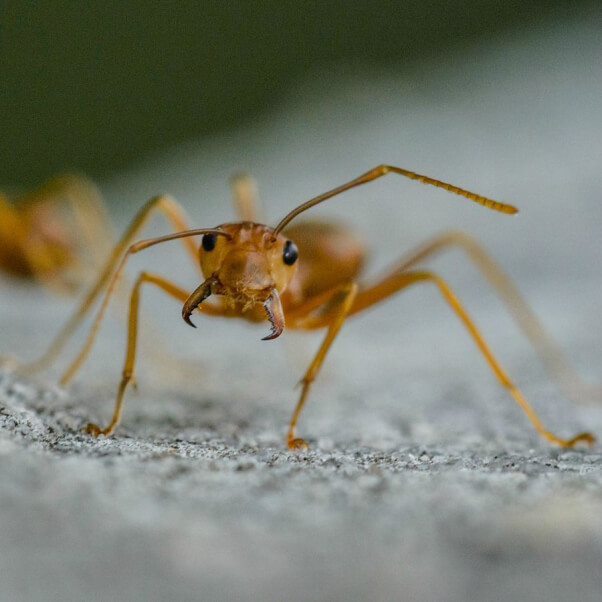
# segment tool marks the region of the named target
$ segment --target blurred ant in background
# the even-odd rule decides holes
[[[51,179],[33,190],[10,197],[0,190],[0,271],[11,276],[35,281],[55,292],[73,294],[90,281],[106,259],[114,241],[114,235],[100,193],[94,184],[83,176],[63,175]]]

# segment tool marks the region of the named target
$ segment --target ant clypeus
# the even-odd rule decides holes
[[[81,176],[65,175],[55,177],[36,188],[23,194],[10,197],[0,191],[0,271],[19,278],[35,279],[53,291],[72,293],[89,280],[90,269],[98,270],[111,247],[112,233],[100,194],[92,182]]]
[[[83,347],[62,376],[61,383],[65,384],[72,378],[88,354],[105,311],[129,256],[160,243],[180,238],[194,263],[200,266],[204,280],[191,294],[164,277],[148,271],[141,271],[132,289],[129,305],[127,350],[112,419],[105,429],[89,423],[85,430],[92,435],[111,435],[120,419],[124,394],[134,375],[141,285],[150,284],[183,303],[182,317],[192,327],[191,315],[196,311],[208,316],[239,317],[255,322],[269,320],[272,328],[265,340],[277,338],[286,327],[306,330],[326,328],[326,334],[314,358],[301,380],[301,392],[288,428],[287,445],[290,449],[306,449],[307,443],[295,434],[296,425],[310,388],[334,339],[347,318],[412,285],[423,282],[433,283],[468,331],[500,383],[508,390],[541,435],[559,446],[570,447],[580,441],[592,443],[595,438],[589,433],[581,433],[569,439],[563,439],[546,430],[528,403],[492,354],[478,330],[446,282],[433,271],[413,268],[417,263],[448,247],[458,246],[466,251],[507,304],[552,371],[568,370],[558,349],[553,345],[524,301],[499,267],[472,238],[461,232],[447,232],[431,240],[402,260],[383,277],[368,285],[358,284],[357,279],[363,263],[364,249],[343,227],[321,222],[309,222],[287,227],[298,215],[329,198],[390,173],[397,174],[447,190],[493,210],[508,214],[518,212],[513,206],[491,200],[449,184],[393,166],[380,165],[351,181],[297,206],[273,228],[256,222],[253,182],[244,176],[233,179],[233,194],[241,222],[223,224],[213,229],[190,229],[182,209],[174,199],[165,195],[151,198],[138,213],[114,248],[106,265],[70,319],[43,356],[29,367],[38,369],[50,363],[60,351],[99,295],[106,289],[105,295]],[[161,211],[177,232],[168,235],[131,243],[149,217],[156,210]],[[202,235],[201,245],[197,246],[191,237]]]

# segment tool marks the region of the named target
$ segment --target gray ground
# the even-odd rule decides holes
[[[561,450],[540,439],[510,397],[498,386],[456,319],[427,285],[348,323],[331,352],[299,426],[312,445],[306,454],[283,450],[285,427],[296,396],[293,387],[319,338],[288,335],[273,343],[259,342],[262,331],[240,323],[197,319],[197,332],[182,323],[179,307],[149,291],[145,298],[145,324],[156,318],[155,336],[180,363],[144,348],[139,373],[139,392],[129,394],[123,424],[114,438],[93,440],[78,431],[90,419],[105,421],[109,415],[125,342],[120,319],[109,319],[90,363],[68,392],[53,386],[55,371],[30,381],[5,369],[0,375],[0,599],[5,600],[599,600],[602,585],[601,448]],[[594,382],[599,377],[601,292],[600,105],[602,90],[599,14],[588,21],[551,25],[429,64],[402,79],[385,74],[318,75],[267,121],[201,145],[178,149],[106,184],[107,197],[132,203],[121,210],[121,224],[141,200],[161,190],[171,190],[188,208],[195,224],[208,227],[231,218],[225,182],[232,170],[243,167],[256,173],[271,221],[299,202],[385,161],[432,175],[521,207],[518,218],[505,218],[450,196],[394,177],[351,194],[314,213],[343,216],[360,230],[375,251],[372,269],[378,269],[430,234],[447,227],[469,229],[499,258],[582,374]],[[587,428],[602,437],[602,408],[572,404],[554,388],[528,344],[479,276],[457,251],[434,262],[467,305],[503,363],[551,429],[566,436]],[[2,350],[25,359],[41,351],[69,310],[70,304],[2,281],[0,325]],[[134,261],[130,273],[149,264],[191,289],[199,283],[176,246]]]

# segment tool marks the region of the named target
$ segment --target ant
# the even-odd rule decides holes
[[[513,206],[492,200],[447,183],[394,166],[380,165],[354,179],[297,206],[273,228],[257,222],[253,181],[243,174],[232,180],[232,193],[240,220],[208,229],[190,229],[183,208],[171,197],[164,195],[153,197],[140,209],[113,250],[105,266],[71,317],[42,357],[28,367],[39,370],[55,359],[93,304],[106,291],[83,346],[59,381],[64,385],[73,377],[89,353],[107,306],[130,256],[158,244],[179,238],[192,261],[201,269],[203,282],[191,293],[156,273],[140,271],[130,295],[126,354],[112,418],[105,429],[89,422],[84,431],[95,436],[112,434],[120,420],[125,391],[134,380],[140,296],[143,285],[152,285],[183,304],[182,317],[187,324],[194,327],[191,317],[194,312],[216,317],[243,318],[252,322],[270,321],[271,331],[263,340],[276,339],[286,328],[308,330],[326,329],[325,337],[300,382],[301,392],[290,421],[286,442],[289,450],[307,449],[307,442],[296,435],[296,426],[309,392],[329,349],[346,319],[415,284],[432,283],[465,327],[496,377],[523,410],[539,434],[548,440],[563,447],[571,447],[581,441],[591,444],[596,440],[587,431],[565,440],[546,430],[531,407],[496,359],[477,328],[447,283],[436,272],[415,268],[416,264],[447,248],[459,247],[466,252],[508,306],[552,373],[568,374],[568,366],[510,280],[475,240],[461,232],[446,232],[432,239],[393,266],[384,276],[369,284],[357,284],[365,253],[363,248],[347,230],[331,223],[312,221],[288,226],[300,214],[334,196],[389,174],[396,174],[449,191],[485,207],[506,214],[515,214],[518,210]],[[168,235],[132,242],[152,213],[158,211],[165,216],[175,231]],[[194,236],[202,236],[200,246],[193,241]]]
[[[0,191],[0,271],[15,277],[36,280],[55,292],[71,294],[90,280],[86,277],[92,267],[95,271],[102,264],[113,240],[113,236],[100,194],[92,182],[82,176],[64,175],[52,178],[37,188],[12,198]]]

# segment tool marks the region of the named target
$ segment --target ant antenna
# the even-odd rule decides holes
[[[386,165],[381,165],[349,182],[309,200],[295,208],[282,219],[273,231],[274,238],[288,223],[301,213],[318,204],[349,189],[372,181],[389,173],[395,173],[420,182],[441,188],[470,200],[487,208],[506,214],[516,214],[519,210],[511,205],[492,200],[450,184],[397,167]]]

